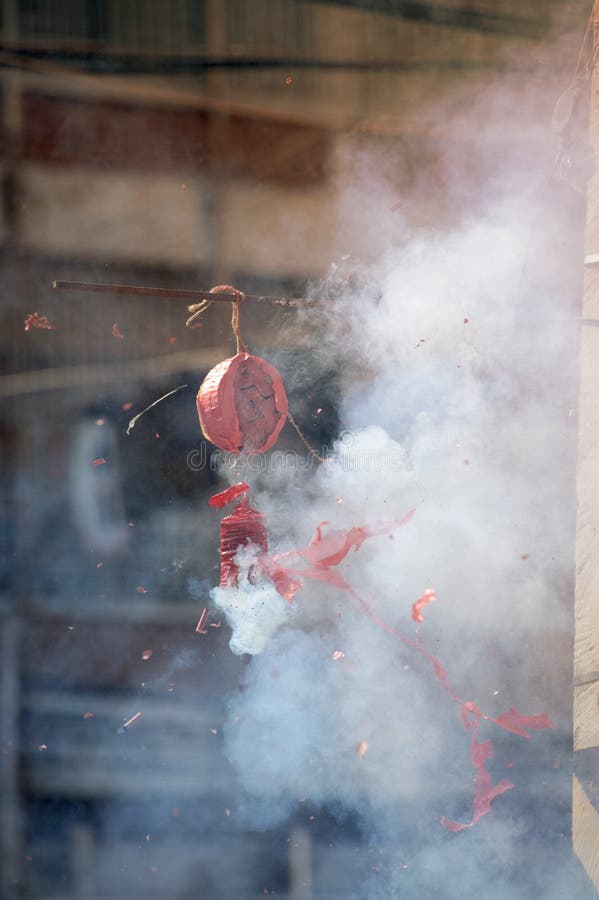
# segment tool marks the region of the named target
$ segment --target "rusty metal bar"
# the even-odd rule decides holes
[[[240,299],[238,294],[221,292],[217,293],[187,289],[171,289],[145,286],[54,280],[51,285],[55,289],[79,292],[105,293],[136,296],[153,296],[174,299],[197,301],[207,300],[213,302],[234,302]],[[309,305],[315,301],[292,298],[276,297],[244,294],[242,298],[243,302],[256,303],[268,303],[285,307],[293,307],[301,305]]]

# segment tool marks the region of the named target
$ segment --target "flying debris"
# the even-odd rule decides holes
[[[138,711],[117,730],[117,733],[121,734],[126,733],[129,728],[138,722],[143,718],[143,713],[140,711]]]
[[[36,312],[28,314],[24,322],[24,330],[28,331],[34,328],[46,330],[55,330],[55,327],[46,316],[41,316]]]
[[[201,634],[208,634],[206,627],[205,628],[209,615],[208,608],[204,608],[195,629],[196,633]]]
[[[420,623],[424,621],[424,617],[421,610],[430,603],[438,599],[435,591],[429,588],[425,590],[418,600],[412,604],[412,618],[415,622]]]

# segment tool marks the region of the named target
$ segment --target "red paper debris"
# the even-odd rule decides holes
[[[355,751],[358,756],[363,757],[367,751],[369,746],[368,742],[363,740],[359,742],[356,746]]]
[[[125,411],[127,411],[131,409],[133,405],[134,404],[130,401],[129,401],[122,404],[122,409]]]
[[[308,547],[262,559],[262,566],[273,582],[278,593],[286,600],[291,602],[306,578],[320,580],[331,585],[347,589],[349,586],[338,572],[331,571],[331,567],[339,565],[351,550],[357,551],[364,541],[372,537],[388,533],[401,527],[409,521],[415,511],[411,511],[401,520],[375,523],[367,526],[357,526],[347,530],[332,529],[324,536],[323,529],[326,522],[320,523]],[[286,563],[298,558],[308,561],[310,567],[302,570],[288,569]]]
[[[460,823],[442,816],[440,822],[448,831],[457,832],[473,827],[481,817],[489,813],[492,801],[498,796],[513,788],[513,784],[505,779],[494,785],[490,774],[486,768],[485,763],[493,757],[493,748],[492,743],[489,739],[481,743],[477,742],[478,720],[469,720],[466,727],[472,730],[471,751],[471,760],[476,770],[476,774],[474,779],[475,791],[473,801],[473,815],[470,823]]]
[[[323,536],[324,522],[318,526],[314,537],[307,548],[262,558],[262,566],[283,598],[291,601],[306,579],[317,579],[345,590],[357,601],[363,610],[375,623],[389,634],[422,655],[429,663],[435,676],[452,701],[459,705],[461,718],[465,728],[472,732],[471,747],[471,760],[476,770],[472,820],[464,825],[442,816],[441,822],[449,831],[459,831],[472,827],[488,812],[494,799],[514,786],[504,779],[494,785],[485,764],[493,755],[493,746],[490,740],[477,743],[479,720],[488,721],[503,729],[525,738],[531,738],[530,730],[541,730],[554,727],[547,713],[530,716],[511,708],[497,717],[486,714],[473,702],[462,699],[451,686],[446,670],[440,662],[419,639],[409,638],[390,626],[373,611],[367,601],[332,567],[339,565],[351,550],[357,550],[367,538],[391,532],[405,524],[413,514],[412,510],[404,519],[343,530],[331,530]],[[417,622],[423,621],[421,609],[438,597],[432,589],[427,589],[412,606],[412,618]],[[299,559],[309,564],[305,569],[288,568],[286,564]],[[364,744],[360,742],[355,751]]]
[[[333,652],[332,657],[333,661],[337,661],[345,658],[345,654],[341,651],[337,650]]]
[[[326,570],[333,566],[339,565],[351,550],[357,551],[368,538],[388,533],[407,524],[415,511],[411,511],[401,520],[375,523],[365,526],[355,526],[350,529],[330,529],[327,534],[323,536],[323,527],[329,523],[324,521],[318,525],[314,535],[308,547],[298,550],[276,555],[273,559],[278,564],[298,556],[306,560],[315,568]]]
[[[28,331],[34,328],[49,330],[55,330],[55,326],[50,322],[46,316],[41,316],[36,312],[28,314],[24,321],[24,330]]]
[[[438,599],[436,592],[432,589],[428,588],[423,593],[419,598],[419,599],[412,604],[412,618],[415,622],[420,623],[424,621],[424,617],[422,614],[421,610],[430,603]]]
[[[106,459],[104,458],[98,458],[92,461],[92,465],[97,467],[106,463]]]
[[[143,594],[147,593],[148,591],[142,586],[138,586],[136,589],[138,593]]]
[[[511,708],[496,719],[491,719],[495,724],[504,729],[526,738],[531,738],[530,732],[526,729],[541,730],[553,727],[553,724],[545,712],[534,716],[527,716],[521,713],[516,708]]]
[[[221,509],[230,502],[238,499],[249,491],[249,487],[246,483],[242,481],[210,497],[208,501],[209,506],[216,509]]]
[[[204,608],[195,629],[196,633],[202,634],[206,634],[208,633],[205,627],[209,614],[208,609]]]
[[[142,652],[141,656],[142,660],[146,661],[150,659],[153,655],[153,651],[151,649],[147,649]]]
[[[125,337],[124,336],[119,329],[117,323],[114,323],[112,327],[112,335],[117,338],[123,339]]]
[[[89,712],[85,712],[83,718],[86,719],[90,719],[94,717],[94,715],[93,713],[88,711]]]

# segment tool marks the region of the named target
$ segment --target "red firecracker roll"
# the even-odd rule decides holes
[[[250,543],[256,545],[264,555],[268,553],[268,540],[265,515],[248,506],[245,497],[234,509],[232,514],[222,519],[220,529],[220,543],[221,571],[220,584],[221,588],[236,585],[239,572],[238,566],[234,562],[235,555],[240,547],[245,547]],[[250,579],[252,574],[250,569],[249,575]]]
[[[263,453],[274,445],[285,422],[288,409],[286,393],[280,376],[276,369],[260,358],[246,352],[240,352],[235,356],[221,362],[210,371],[202,383],[197,395],[197,408],[204,437],[223,450],[234,453]]]

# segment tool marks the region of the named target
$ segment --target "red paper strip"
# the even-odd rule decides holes
[[[347,591],[359,604],[365,613],[382,629],[423,656],[430,664],[434,674],[452,701],[459,705],[461,718],[465,728],[472,731],[471,760],[476,770],[472,820],[464,825],[442,816],[441,823],[450,831],[460,831],[473,826],[490,811],[492,800],[514,787],[505,779],[494,785],[485,764],[494,755],[492,742],[487,740],[479,744],[477,740],[479,720],[489,721],[501,728],[523,737],[530,738],[530,730],[539,730],[554,727],[546,713],[530,716],[522,714],[516,708],[511,708],[496,718],[485,713],[473,702],[462,699],[451,686],[445,668],[420,640],[409,638],[390,626],[373,611],[367,601],[353,589],[338,571],[333,571],[331,567],[339,565],[352,549],[357,550],[367,538],[392,531],[407,523],[413,514],[413,510],[403,519],[392,522],[352,528],[348,530],[331,530],[323,537],[323,522],[318,526],[314,537],[307,548],[263,558],[262,567],[273,581],[277,590],[285,600],[291,601],[306,579],[319,580]],[[427,589],[412,606],[412,618],[417,622],[423,621],[421,609],[437,598],[433,589]],[[306,561],[310,564],[304,569],[288,569],[286,563],[298,558]]]
[[[471,720],[466,727],[472,729],[471,754],[471,759],[477,773],[474,779],[475,791],[473,801],[473,815],[470,823],[460,823],[442,816],[440,822],[448,831],[457,832],[473,827],[482,817],[490,812],[491,804],[494,799],[514,787],[512,783],[504,779],[493,786],[492,778],[485,765],[486,761],[493,758],[493,748],[492,743],[489,739],[481,743],[477,742],[478,720]]]
[[[388,533],[406,524],[414,513],[413,509],[401,520],[375,523],[365,526],[356,526],[348,530],[344,529],[330,529],[327,534],[323,536],[323,527],[329,523],[323,522],[318,525],[314,535],[308,547],[298,550],[278,555],[274,559],[278,562],[300,556],[316,567],[328,568],[339,565],[351,550],[357,551],[367,538]]]
[[[117,338],[123,339],[125,337],[124,336],[120,331],[117,324],[118,323],[114,323],[112,327],[112,335]]]
[[[209,614],[208,609],[204,608],[195,629],[196,633],[202,634],[206,634],[208,633],[205,627]]]
[[[249,487],[246,483],[242,481],[216,494],[209,498],[208,502],[211,507],[219,510],[229,503],[239,498],[248,492],[249,492]]]
[[[364,541],[372,537],[388,533],[404,526],[414,514],[413,509],[403,519],[376,523],[366,526],[357,526],[350,529],[332,529],[324,536],[323,529],[326,522],[320,523],[308,547],[264,558],[262,562],[264,569],[275,585],[276,589],[285,600],[291,602],[303,583],[303,579],[310,578],[320,580],[337,587],[349,588],[344,579],[337,572],[331,571],[331,567],[339,565],[351,550],[357,551]],[[299,558],[307,560],[311,564],[309,568],[304,570],[296,570],[287,568],[286,562]]]

